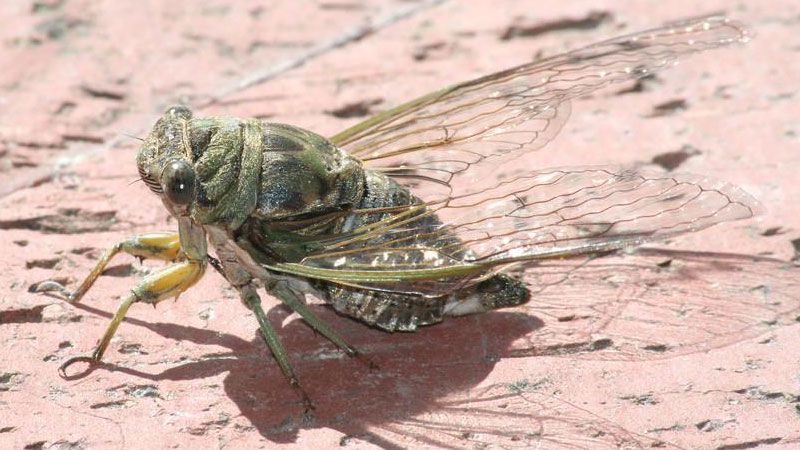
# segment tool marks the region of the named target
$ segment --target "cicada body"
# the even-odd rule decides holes
[[[370,240],[370,244],[401,251],[410,240],[419,248],[449,245],[448,256],[463,261],[470,253],[457,237],[439,233],[429,236],[420,235],[418,230],[442,230],[444,225],[435,214],[429,214],[424,203],[407,188],[384,173],[364,168],[360,160],[344,152],[322,136],[293,126],[232,118],[194,118],[186,107],[172,107],[157,123],[138,154],[139,173],[146,184],[163,199],[168,209],[176,215],[184,214],[207,232],[218,254],[225,275],[238,289],[256,279],[267,286],[280,281],[296,298],[310,293],[330,303],[337,311],[388,331],[413,331],[418,326],[440,322],[445,314],[458,315],[523,303],[529,296],[523,283],[500,273],[447,295],[425,296],[418,293],[393,292],[390,285],[383,289],[370,289],[285,274],[269,269],[277,264],[300,264],[306,257],[326,251],[334,236],[340,240],[365,228],[390,220],[401,211],[419,210],[410,215],[404,226]],[[164,167],[183,165],[182,184],[164,179]],[[184,213],[175,191],[178,186],[192,191],[194,199]],[[427,263],[424,253],[409,254],[406,265],[424,267]]]
[[[508,274],[509,268],[534,270],[536,261],[612,251],[697,230],[722,222],[753,217],[760,205],[736,186],[702,177],[610,167],[536,168],[525,165],[524,156],[545,146],[558,133],[569,115],[569,100],[615,83],[635,79],[671,66],[680,57],[749,39],[741,25],[722,18],[704,18],[628,35],[446,88],[385,112],[328,139],[300,128],[252,119],[194,117],[187,107],[171,107],[158,121],[138,152],[137,163],[141,177],[178,221],[179,233],[145,235],[123,241],[103,256],[95,269],[74,293],[52,282],[43,288],[62,291],[72,301],[80,299],[116,251],[173,261],[172,265],[143,279],[126,299],[92,357],[70,359],[98,362],[131,303],[155,303],[183,292],[203,276],[209,261],[236,288],[245,304],[254,311],[265,338],[288,380],[302,393],[284,348],[266,319],[256,289],[261,286],[302,316],[310,325],[349,354],[358,352],[313,314],[304,301],[309,294],[328,302],[336,311],[387,331],[408,331],[441,321],[445,316],[469,314],[526,302],[530,295],[524,283]],[[209,241],[216,256],[209,255]]]

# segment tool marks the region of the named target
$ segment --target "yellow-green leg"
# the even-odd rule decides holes
[[[77,362],[86,362],[93,364],[100,362],[104,353],[131,305],[137,302],[155,304],[165,299],[177,296],[197,282],[203,275],[205,268],[205,260],[199,261],[184,261],[173,264],[143,278],[122,301],[112,320],[91,356],[80,356],[71,358],[58,368],[63,377],[68,377],[66,370],[69,366]]]
[[[202,277],[206,266],[206,259],[196,256],[192,259],[182,251],[181,242],[178,233],[147,233],[124,240],[105,251],[89,274],[75,291],[70,291],[59,283],[52,281],[42,283],[37,287],[37,292],[59,292],[69,303],[77,303],[92,286],[113,258],[120,252],[143,258],[151,258],[175,262],[147,276],[138,282],[129,295],[124,298],[107,329],[91,356],[81,356],[68,359],[59,369],[62,375],[66,377],[66,369],[75,362],[88,362],[93,364],[99,362],[131,305],[137,302],[156,304],[162,300],[176,296],[188,289]]]
[[[149,233],[135,236],[120,242],[105,251],[89,274],[73,293],[59,283],[52,281],[42,282],[37,288],[37,292],[59,292],[69,303],[78,303],[102,273],[113,258],[120,252],[143,258],[150,258],[168,261],[175,261],[182,259],[180,239],[178,233]]]

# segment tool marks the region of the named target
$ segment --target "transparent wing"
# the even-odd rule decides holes
[[[708,17],[670,24],[666,26],[605,41],[566,53],[499,72],[437,91],[373,117],[332,137],[331,142],[363,160],[368,168],[382,171],[411,188],[425,201],[461,194],[478,180],[469,169],[476,164],[500,165],[517,156],[541,148],[557,134],[569,116],[569,99],[584,95],[608,85],[648,75],[673,65],[679,57],[747,40],[747,32],[740,24],[721,17]]]
[[[666,174],[608,167],[557,168],[527,173],[481,185],[481,189],[440,201],[392,208],[392,212],[369,210],[354,211],[354,214],[381,214],[380,219],[343,235],[320,242],[321,250],[314,252],[298,263],[285,263],[269,266],[274,270],[366,288],[435,296],[444,295],[511,265],[549,258],[561,258],[614,250],[705,228],[721,222],[752,217],[760,210],[758,202],[736,186],[711,179],[692,175]]]

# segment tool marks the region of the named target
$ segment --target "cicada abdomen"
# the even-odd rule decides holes
[[[472,276],[467,279],[456,277],[449,280],[428,280],[433,283],[464,283],[463,287],[448,295],[427,296],[399,291],[394,292],[391,283],[380,289],[366,289],[319,280],[314,282],[324,299],[339,312],[359,319],[371,325],[390,331],[413,331],[418,326],[440,322],[444,315],[465,315],[523,303],[529,299],[529,291],[522,282],[504,274],[493,274],[482,280]],[[383,222],[397,220],[395,210],[409,212],[403,220],[404,224],[381,236],[381,226],[377,227],[379,235],[369,241],[368,247],[385,245],[394,252],[409,248],[446,248],[447,257],[456,260],[468,258],[472,253],[458,238],[447,232],[447,226],[405,187],[383,173],[364,170],[364,194],[357,210],[343,218],[340,233],[359,231]],[[410,251],[404,256],[398,275],[406,268],[436,266],[436,260],[442,257],[441,252]],[[394,264],[387,258],[380,256],[370,261],[369,265]],[[348,253],[339,257],[340,264],[347,263]],[[436,231],[427,233],[422,230]]]

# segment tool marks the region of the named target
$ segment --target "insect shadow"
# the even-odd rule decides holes
[[[425,413],[440,409],[444,398],[451,394],[470,390],[481,383],[493,370],[496,362],[507,355],[512,342],[541,328],[544,323],[539,317],[517,312],[500,312],[454,319],[412,334],[402,333],[390,334],[364,327],[352,321],[338,316],[327,308],[319,307],[317,313],[339,329],[379,367],[372,369],[329,348],[327,353],[333,357],[320,357],[319,348],[322,339],[300,320],[294,320],[283,326],[282,334],[303,373],[316,407],[311,417],[302,415],[299,401],[285,385],[282,374],[272,358],[265,358],[267,351],[255,326],[253,339],[248,341],[229,334],[165,322],[147,322],[131,317],[125,319],[126,324],[143,327],[167,339],[226,347],[230,352],[217,353],[155,373],[104,363],[96,368],[117,371],[153,381],[204,379],[226,372],[223,385],[226,394],[238,407],[240,412],[265,439],[278,443],[294,442],[300,430],[318,428],[335,429],[355,439],[365,439],[384,448],[402,448],[367,429],[391,427]],[[278,328],[290,312],[279,304],[268,311],[268,318]],[[101,316],[110,316],[107,312],[78,303],[77,308]]]
[[[765,333],[764,323],[789,324],[800,309],[800,272],[772,258],[726,253],[703,253],[650,248],[637,251],[636,257],[613,255],[555,269],[542,265],[534,273],[551,273],[554,281],[544,288],[548,276],[543,276],[531,304],[520,309],[453,319],[413,334],[386,334],[337,315],[326,307],[314,306],[315,312],[331,323],[380,367],[374,370],[341,354],[330,343],[320,350],[320,340],[303,321],[294,320],[281,327],[288,348],[299,363],[317,408],[312,417],[302,415],[299,401],[282,381],[282,374],[273,360],[264,358],[267,351],[254,327],[252,340],[204,329],[126,317],[126,323],[143,327],[167,339],[225,347],[228,352],[208,354],[155,374],[107,364],[102,367],[154,381],[204,379],[226,372],[222,388],[261,437],[275,443],[293,443],[302,429],[329,428],[345,434],[341,444],[362,440],[386,449],[403,448],[398,443],[410,438],[435,447],[454,438],[466,445],[471,443],[570,442],[598,429],[609,439],[653,443],[608,420],[602,420],[548,393],[547,381],[521,379],[487,382],[498,361],[509,358],[533,358],[532,365],[542,357],[564,357],[580,361],[621,357],[635,361],[669,358],[728,345]],[[268,319],[277,327],[286,322],[290,311],[279,305],[269,310]],[[82,310],[105,317],[109,313],[78,303]],[[677,335],[666,332],[678,322],[683,331]],[[694,313],[684,316],[671,313],[686,308]],[[618,317],[626,325],[619,330],[615,324]],[[659,342],[648,341],[650,335],[659,336]]]

